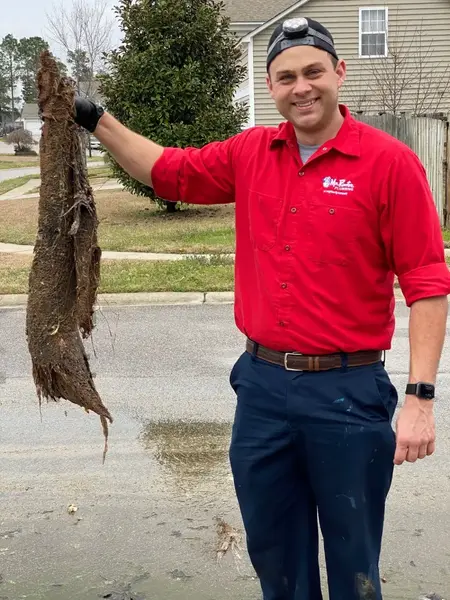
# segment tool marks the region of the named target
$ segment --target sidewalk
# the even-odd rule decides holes
[[[26,198],[26,194],[40,185],[40,179],[34,178],[36,179],[31,179],[23,185],[13,189],[5,193],[0,195],[0,200],[4,200],[17,199],[25,196]],[[40,194],[31,194],[31,197],[38,196]]]
[[[158,261],[173,261],[200,257],[210,259],[218,255],[214,254],[183,254],[161,253],[139,252],[102,251],[102,259],[119,260],[135,260]],[[29,255],[33,254],[33,246],[29,245],[21,245],[4,243],[0,242],[0,253],[19,254]],[[445,250],[445,255],[450,257],[450,248]],[[236,254],[227,254],[226,256],[234,259]]]
[[[212,254],[179,254],[161,253],[139,252],[128,252],[106,251],[102,251],[102,259],[117,260],[132,260],[155,261],[177,261],[186,259],[202,257],[208,260],[218,255]],[[22,245],[3,243],[0,242],[0,253],[31,255],[33,254],[33,246],[29,245]],[[235,254],[228,254],[229,257],[234,258]]]
[[[32,198],[39,198],[39,193],[28,194],[27,192],[40,186],[41,180],[35,177],[25,184],[1,195],[0,196],[0,201],[7,200],[18,200]],[[91,184],[92,190],[97,191],[123,189],[123,186],[115,179],[108,179],[106,182],[98,184]]]

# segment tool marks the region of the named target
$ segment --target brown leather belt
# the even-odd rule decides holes
[[[281,352],[272,350],[258,344],[256,355],[257,357],[273,364],[282,366],[289,371],[310,371],[317,372],[340,368],[343,366],[342,357],[340,354],[332,354],[320,356],[311,356],[293,352]],[[347,366],[352,367],[363,366],[373,364],[379,362],[382,357],[382,351],[361,351],[347,354]],[[254,342],[248,339],[246,343],[246,351],[253,354],[255,346]]]

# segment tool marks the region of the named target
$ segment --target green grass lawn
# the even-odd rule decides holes
[[[100,293],[141,292],[190,292],[229,291],[233,289],[234,281],[234,272],[233,261],[226,257],[215,257],[210,263],[203,259],[187,259],[180,261],[166,261],[156,262],[150,261],[102,260]],[[32,256],[12,254],[2,254],[0,258],[0,294],[26,294],[28,290],[28,279]]]
[[[4,194],[12,190],[25,184],[33,178],[32,176],[28,175],[29,176],[24,176],[6,180],[4,181],[0,181],[0,195]],[[3,219],[3,210],[1,215],[0,220]]]
[[[6,161],[0,159],[0,170],[8,170],[18,168],[38,167],[39,165],[38,160],[26,160],[22,159],[22,161]]]
[[[88,174],[90,178],[96,178],[101,177],[112,178],[113,176],[111,169],[109,167],[105,165],[105,166],[88,168]]]
[[[102,250],[160,252],[165,253],[205,253],[224,254],[234,252],[234,205],[207,207],[190,207],[173,215],[168,214],[158,209],[147,199],[137,197],[122,191],[100,191],[95,194],[99,221],[99,239]],[[23,244],[33,244],[37,227],[37,217],[38,198],[24,199],[19,202],[13,200],[1,202],[0,235],[0,242]],[[92,183],[102,181],[93,178]]]

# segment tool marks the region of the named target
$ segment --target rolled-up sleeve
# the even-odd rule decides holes
[[[178,201],[196,204],[221,204],[234,202],[234,185],[235,181],[234,170],[234,153],[240,134],[222,142],[213,142],[199,149],[195,148],[166,148],[152,169],[151,177],[154,191],[160,197],[169,201]]]
[[[381,230],[389,264],[396,274],[408,307],[418,300],[438,296],[444,296],[450,294],[450,273],[445,260],[444,246],[439,218],[425,170],[417,156],[407,146],[399,148],[390,165],[381,195]]]

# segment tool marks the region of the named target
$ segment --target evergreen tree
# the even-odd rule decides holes
[[[223,15],[223,4],[214,0],[121,0],[116,10],[123,33],[123,44],[108,55],[108,73],[99,77],[101,84],[100,90],[107,109],[129,128],[164,146],[185,147],[189,146],[200,147],[212,141],[223,140],[239,132],[246,119],[247,108],[233,104],[234,91],[244,76],[244,69],[240,64],[241,52],[229,27],[229,19]],[[111,157],[114,173],[128,190],[136,194],[154,198],[153,190],[129,177]]]
[[[9,87],[6,61],[2,53],[0,51],[0,127],[10,119],[10,110]]]
[[[17,86],[19,79],[19,42],[13,35],[9,34],[5,36],[0,44],[0,60],[5,67],[6,77],[8,84],[8,97],[10,116],[11,121],[15,120],[15,119],[19,113],[18,106],[20,98],[15,95]]]
[[[93,73],[90,67],[89,58],[87,52],[81,49],[77,49],[73,51],[69,50],[67,54],[68,58],[68,62],[71,68],[73,78],[75,79],[78,91],[80,91],[80,82],[86,81],[90,82],[93,78]]]
[[[40,37],[33,37],[23,38],[19,41],[18,48],[19,71],[22,85],[22,95],[24,103],[37,103],[37,74],[40,64],[40,56],[41,52],[49,48],[49,43]]]

